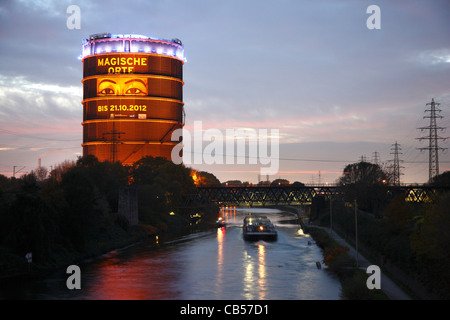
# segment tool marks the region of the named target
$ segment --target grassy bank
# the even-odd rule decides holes
[[[318,246],[322,249],[323,261],[326,266],[328,271],[336,275],[339,279],[342,285],[341,294],[341,298],[345,300],[386,300],[389,298],[380,290],[369,290],[366,285],[367,275],[364,271],[357,268],[354,259],[349,256],[347,247],[339,245],[330,237],[329,233],[321,229],[308,226],[304,226],[304,232],[310,234]]]
[[[290,206],[276,206],[277,209],[287,211],[297,215],[299,224],[302,228],[305,234],[309,234],[314,240],[316,244],[322,251],[323,263],[327,266],[326,270],[334,274],[339,278],[342,287],[341,292],[341,299],[348,300],[386,300],[389,298],[380,290],[369,290],[366,285],[367,275],[364,271],[357,268],[354,259],[348,253],[348,248],[335,242],[328,232],[324,230],[305,223],[301,214],[298,208]]]

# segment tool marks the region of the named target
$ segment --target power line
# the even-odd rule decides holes
[[[36,139],[40,140],[55,141],[76,141],[80,140],[80,138],[74,139],[59,139],[51,138],[39,137],[39,136],[23,134],[18,132],[2,129],[0,129],[0,132],[3,132],[12,135],[28,138]]]
[[[125,134],[125,132],[119,132],[115,130],[115,122],[113,122],[113,127],[112,131],[108,132],[106,132],[102,135],[111,135],[111,160],[114,164],[116,162],[117,154],[117,144],[120,143],[120,136],[121,134]],[[117,139],[116,137],[117,135]]]
[[[296,158],[285,158],[281,157],[277,160],[284,161],[289,161],[310,162],[318,162],[339,163],[353,163],[356,161],[354,160],[338,160],[322,159],[318,159]],[[251,159],[257,159],[270,160],[273,158],[266,157],[250,156],[246,155],[242,156],[236,154],[232,157],[236,158],[238,157],[242,158]],[[184,154],[205,154],[202,152],[195,152],[182,150]],[[405,163],[418,163],[416,164],[424,163],[428,163],[425,161],[402,161]],[[224,157],[227,155],[221,154],[215,154],[215,156],[220,156]],[[450,161],[443,161],[440,163],[450,163]],[[361,157],[364,159],[364,156]]]

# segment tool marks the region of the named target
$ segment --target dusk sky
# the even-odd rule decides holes
[[[397,141],[401,147],[402,172],[401,183],[422,183],[428,181],[428,152],[418,151],[428,143],[417,139],[429,134],[416,128],[429,126],[429,119],[424,119],[426,104],[433,99],[440,104],[442,118],[437,122],[440,126],[450,128],[450,0],[372,0],[368,1],[342,0],[212,1],[208,0],[122,1],[60,1],[18,1],[0,0],[0,174],[12,176],[14,165],[20,174],[36,169],[39,156],[43,166],[49,169],[65,160],[75,160],[82,155],[82,63],[79,59],[82,39],[94,33],[137,34],[166,39],[178,38],[183,42],[186,60],[183,71],[186,130],[193,131],[194,121],[202,121],[203,129],[217,129],[223,132],[231,128],[278,129],[280,137],[280,171],[268,179],[280,178],[307,183],[319,182],[335,183],[346,165],[360,160],[362,156],[370,162],[377,151],[381,163],[393,159],[392,146]],[[238,179],[257,183],[261,165],[201,165],[189,166],[213,173],[222,181]],[[70,15],[66,11],[70,5],[77,5],[81,11],[81,29],[69,29],[65,23]],[[368,29],[366,22],[371,15],[365,11],[371,4],[380,7],[381,29]],[[440,153],[440,173],[450,169],[450,155],[448,151]],[[443,137],[450,137],[449,129],[438,134]],[[449,140],[438,143],[446,149],[450,144]]]

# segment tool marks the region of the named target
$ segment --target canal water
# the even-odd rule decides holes
[[[272,209],[264,209],[222,208],[221,213],[227,222],[227,227],[198,232],[165,241],[142,243],[108,253],[100,257],[79,264],[81,271],[81,289],[69,290],[65,284],[69,275],[62,271],[41,280],[24,284],[0,288],[0,297],[11,299],[78,299],[101,300],[120,299],[149,300],[156,299],[179,300],[312,300],[338,300],[341,287],[338,279],[322,268],[318,270],[316,261],[322,261],[321,251],[293,220],[297,217],[291,213]],[[243,240],[242,229],[243,217],[249,213],[265,215],[274,223],[278,232],[278,239],[273,242],[247,242]]]

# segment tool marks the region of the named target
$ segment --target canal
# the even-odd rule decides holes
[[[260,209],[225,208],[220,211],[227,222],[227,227],[193,233],[157,243],[153,240],[123,248],[79,264],[81,271],[81,290],[69,290],[65,284],[69,275],[61,271],[38,281],[0,288],[0,297],[11,299],[80,299],[101,300],[120,299],[214,300],[334,300],[339,299],[341,286],[338,279],[323,269],[318,269],[315,262],[322,261],[321,250],[314,243],[313,239],[303,233],[298,224],[291,222],[297,217],[291,213],[272,209]],[[266,215],[274,224],[278,231],[278,239],[273,242],[247,242],[242,239],[242,219],[249,212]]]

